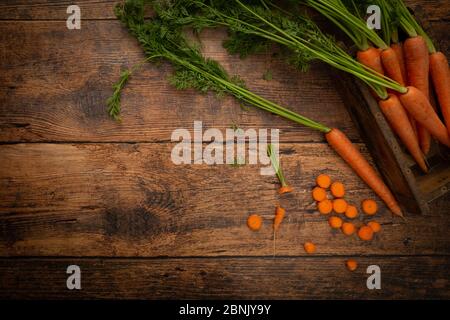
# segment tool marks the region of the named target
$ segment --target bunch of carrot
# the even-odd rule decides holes
[[[390,91],[387,96],[379,96],[379,106],[393,130],[399,137],[417,163],[424,172],[428,171],[425,157],[430,151],[431,135],[446,146],[450,146],[450,74],[447,60],[441,52],[437,52],[432,42],[408,10],[401,0],[371,0],[369,4],[377,4],[382,10],[382,27],[383,39],[373,30],[368,28],[364,19],[359,15],[358,4],[354,0],[349,1],[354,5],[348,7],[342,0],[306,0],[305,2],[331,20],[350,37],[358,48],[357,59],[362,64],[381,75],[389,77],[397,82],[402,86],[407,86],[407,92],[396,92]],[[431,74],[440,105],[440,109],[447,125],[446,127],[433,107],[430,100],[429,79],[429,74]],[[399,40],[397,27],[398,23],[410,37],[402,44]],[[363,2],[364,8],[367,3]]]

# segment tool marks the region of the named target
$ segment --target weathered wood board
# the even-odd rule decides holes
[[[356,203],[374,195],[326,145],[323,136],[277,117],[254,109],[244,110],[231,98],[219,100],[211,94],[203,95],[193,91],[176,91],[166,82],[169,65],[147,65],[132,77],[123,97],[123,123],[113,122],[105,112],[105,102],[120,71],[141,60],[143,56],[140,48],[113,17],[114,1],[76,1],[82,12],[82,30],[68,30],[65,23],[67,6],[72,2],[7,0],[0,3],[0,298],[147,298],[293,298],[450,298],[448,274],[450,246],[450,196],[439,199],[426,216],[408,215],[405,220],[392,217],[383,205],[377,218],[384,228],[372,243],[365,243],[330,230],[325,218],[316,212],[310,196],[315,176],[322,171],[346,183],[349,201]],[[202,34],[204,52],[222,63],[230,73],[240,73],[253,91],[318,121],[340,128],[370,157],[346,110],[331,69],[323,64],[314,64],[308,73],[299,73],[270,52],[241,60],[227,55],[220,45],[227,33],[223,30],[210,30]],[[225,129],[235,125],[245,128],[277,128],[281,130],[281,159],[286,176],[295,188],[294,194],[279,198],[276,177],[261,176],[257,165],[234,166],[174,165],[169,159],[174,144],[169,139],[176,128],[192,129],[194,120],[202,120],[204,128]],[[415,0],[406,2],[425,16],[442,50],[449,54],[449,27],[450,5],[448,1]],[[273,254],[271,219],[277,201],[287,208],[287,217],[276,243],[276,258]],[[67,291],[65,267],[70,264],[80,264],[86,281],[81,291]],[[367,291],[365,268],[371,264],[379,264],[383,273],[383,290]],[[266,218],[260,233],[250,233],[244,221],[249,213],[260,213]],[[356,273],[347,272],[343,264],[348,257],[355,257],[361,265]],[[316,255],[306,256],[302,247],[303,241],[314,241],[319,249]],[[263,73],[272,70],[273,81],[263,80]]]

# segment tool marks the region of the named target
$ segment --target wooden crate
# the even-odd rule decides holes
[[[430,153],[427,158],[430,169],[428,174],[423,174],[412,158],[401,145],[385,119],[376,101],[371,94],[367,86],[347,74],[340,74],[337,82],[347,108],[362,137],[365,141],[374,160],[385,181],[394,193],[403,208],[410,213],[420,213],[425,214],[429,212],[429,205],[435,200],[446,194],[450,188],[450,153],[448,148],[441,146],[434,142]]]

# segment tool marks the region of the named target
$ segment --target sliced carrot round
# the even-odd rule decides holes
[[[356,260],[350,259],[346,261],[346,266],[349,271],[355,271],[357,269],[358,265],[359,264],[355,261]]]
[[[364,241],[368,241],[372,240],[374,232],[371,227],[367,226],[363,226],[359,229],[358,234],[359,238]]]
[[[367,199],[362,201],[362,209],[365,214],[370,215],[374,215],[376,214],[378,210],[378,207],[377,202],[371,199]]]
[[[340,214],[344,213],[347,209],[348,204],[347,203],[344,199],[337,199],[333,200],[333,209],[336,213]]]
[[[320,174],[316,179],[316,184],[320,187],[326,189],[330,187],[331,183],[331,179],[328,175],[324,174]]]
[[[318,210],[320,213],[325,215],[331,213],[333,209],[332,201],[327,199],[324,200],[319,202],[318,205]]]
[[[381,231],[381,226],[378,222],[374,221],[371,221],[366,224],[372,229],[374,233],[376,233],[380,231]]]
[[[333,216],[329,218],[329,224],[332,228],[337,229],[341,228],[341,227],[343,223],[342,219],[338,217]]]
[[[320,187],[315,187],[312,192],[313,199],[320,202],[326,199],[326,193],[325,189],[324,189]]]
[[[345,193],[345,189],[344,185],[340,182],[335,182],[331,184],[331,188],[330,189],[333,196],[337,198],[341,198],[344,197]]]
[[[304,245],[305,252],[307,252],[309,254],[315,253],[316,251],[316,246],[311,242],[306,242]]]
[[[348,236],[349,236],[355,233],[356,229],[353,223],[348,222],[344,222],[342,225],[341,229],[344,234]]]
[[[247,224],[250,229],[254,231],[258,231],[261,228],[262,224],[262,217],[256,214],[252,214],[254,215],[250,215],[247,220]]]
[[[358,215],[358,209],[354,206],[352,205],[348,205],[346,210],[345,212],[345,216],[350,219],[353,219],[357,217]]]

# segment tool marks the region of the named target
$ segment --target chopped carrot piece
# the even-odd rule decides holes
[[[333,209],[332,201],[327,199],[324,200],[319,202],[318,205],[318,209],[320,213],[325,215],[331,213]]]
[[[349,271],[355,271],[357,269],[358,265],[359,264],[355,261],[356,260],[350,259],[346,261],[346,266]]]
[[[378,210],[378,206],[376,202],[374,200],[370,199],[365,199],[367,200],[363,200],[362,205],[362,209],[365,214],[370,215],[374,215],[376,214]]]
[[[358,215],[358,209],[354,206],[352,205],[348,205],[346,210],[345,212],[345,216],[350,219],[353,219],[357,217]]]
[[[329,218],[329,224],[332,228],[337,229],[341,228],[341,227],[343,223],[342,219],[338,217],[333,216]]]
[[[282,187],[278,190],[279,194],[283,194],[292,192],[293,191],[293,187],[289,186],[284,186]]]
[[[345,193],[345,189],[344,185],[340,182],[333,182],[335,183],[331,184],[331,192],[333,196],[337,198],[341,198],[344,197]]]
[[[305,252],[307,252],[309,254],[315,253],[316,251],[316,246],[311,242],[306,242],[304,245]]]
[[[320,202],[326,199],[326,193],[325,189],[324,189],[320,187],[315,187],[312,192],[313,199]]]
[[[364,241],[368,241],[372,240],[374,232],[371,227],[367,226],[363,226],[359,229],[358,234],[359,238]]]
[[[337,199],[333,200],[333,209],[336,213],[341,214],[345,212],[347,208],[348,204],[347,203],[344,199]]]
[[[356,229],[353,223],[348,222],[344,222],[342,225],[341,229],[344,234],[348,236],[349,236],[355,233]]]
[[[331,179],[328,175],[324,174],[320,174],[316,179],[316,184],[320,187],[326,189],[330,187],[331,183]]]
[[[262,224],[262,217],[256,214],[252,214],[254,215],[250,215],[247,220],[247,224],[250,229],[254,231],[258,231],[261,228]]]
[[[374,221],[371,221],[366,224],[372,229],[374,233],[379,233],[377,232],[381,231],[381,226],[378,222]]]

